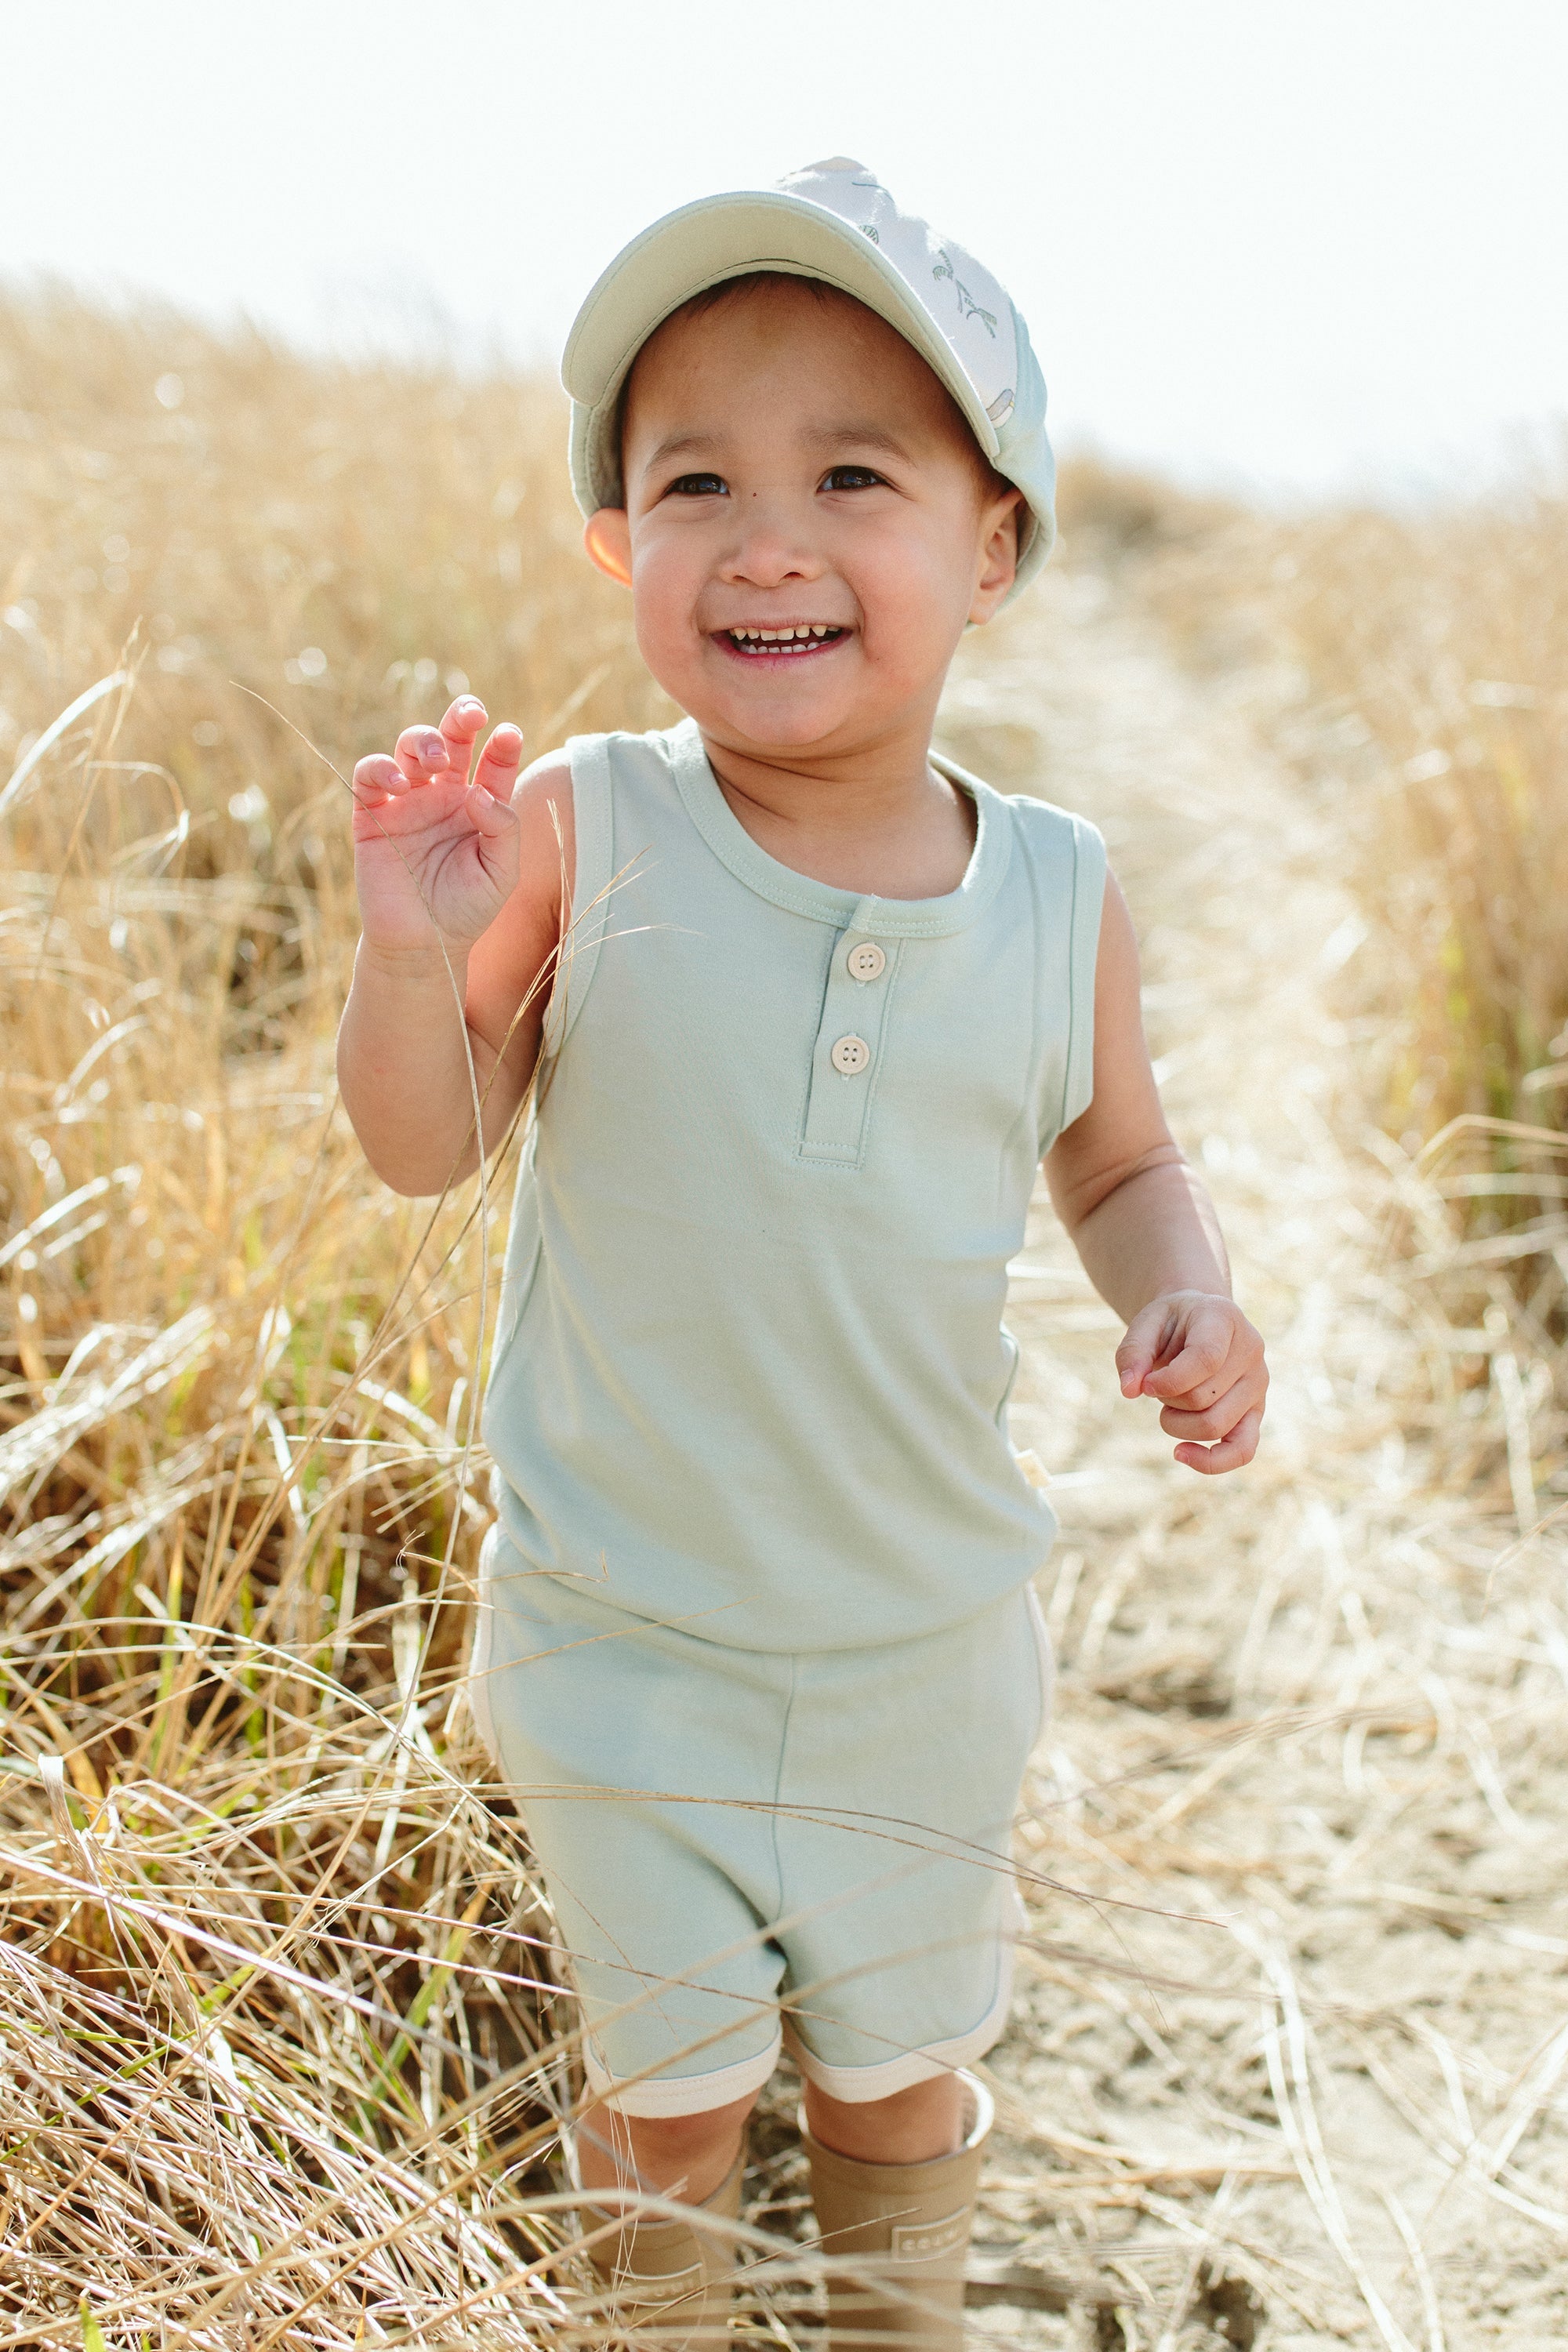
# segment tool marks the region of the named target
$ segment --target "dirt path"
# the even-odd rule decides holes
[[[1558,1531],[1519,1547],[1500,1439],[1506,1407],[1519,1425],[1529,1383],[1492,1333],[1452,1334],[1419,1286],[1379,1266],[1392,1181],[1361,1135],[1354,1109],[1359,1040],[1331,1012],[1329,982],[1362,941],[1333,825],[1259,747],[1254,680],[1226,689],[1189,680],[1100,582],[1061,573],[1005,648],[956,682],[948,739],[973,764],[1083,809],[1104,827],[1145,942],[1150,1029],[1174,1125],[1218,1197],[1244,1300],[1270,1338],[1276,1381],[1266,1451],[1249,1472],[1211,1486],[1172,1465],[1149,1411],[1119,1402],[1110,1364],[1117,1330],[1045,1215],[1019,1268],[1013,1320],[1027,1349],[1016,1433],[1053,1469],[1063,1535],[1041,1591],[1063,1664],[1058,1718],[1038,1766],[1029,1855],[1042,1875],[1011,2033],[994,2061],[1003,2115],[984,2227],[994,2246],[1072,2281],[1088,2299],[1063,2314],[1000,2302],[980,2323],[1004,2341],[1109,2347],[1536,2347],[1567,2337],[1568,1907],[1560,1860],[1568,1653]]]

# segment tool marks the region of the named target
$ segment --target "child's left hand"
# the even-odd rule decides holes
[[[1213,1475],[1247,1464],[1257,1451],[1268,1380],[1261,1336],[1228,1297],[1187,1289],[1159,1296],[1133,1316],[1115,1356],[1122,1391],[1127,1398],[1148,1394],[1163,1402],[1159,1425],[1166,1434],[1179,1439],[1174,1458],[1195,1471]]]

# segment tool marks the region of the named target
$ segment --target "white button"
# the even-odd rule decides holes
[[[865,1040],[857,1035],[849,1034],[840,1038],[832,1047],[830,1058],[836,1070],[847,1076],[855,1076],[866,1069],[871,1058],[870,1048]]]
[[[887,959],[884,951],[876,941],[867,940],[856,946],[847,959],[847,971],[852,978],[860,982],[868,982],[879,979],[886,967]]]

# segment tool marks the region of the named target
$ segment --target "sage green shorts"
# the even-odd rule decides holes
[[[738,1649],[617,1610],[597,1584],[530,1570],[496,1528],[485,1547],[469,1698],[481,1734],[525,1821],[555,1907],[557,1932],[584,2009],[585,2067],[592,2090],[632,2116],[694,2114],[754,2094],[773,2073],[785,2032],[804,2073],[840,2101],[875,2100],[981,2056],[1004,2031],[1019,1908],[1008,1848],[1025,1768],[1049,1715],[1049,1648],[1032,1591],[1022,1589],[960,1624],[895,1645],[786,1654]]]

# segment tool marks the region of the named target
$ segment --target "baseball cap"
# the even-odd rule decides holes
[[[639,350],[662,321],[692,296],[725,280],[765,269],[816,278],[858,299],[900,332],[929,364],[959,406],[987,460],[1023,492],[1026,506],[1014,595],[1046,561],[1053,543],[1055,466],[1045,427],[1046,387],[1023,320],[1002,286],[964,247],[900,207],[874,174],[853,159],[835,157],[792,173],[773,188],[736,190],[701,199],[664,215],[626,245],[604,271],[582,305],[566,344],[561,374],[572,402],[570,457],[574,491],[584,514],[624,503],[616,427],[619,394]]]

